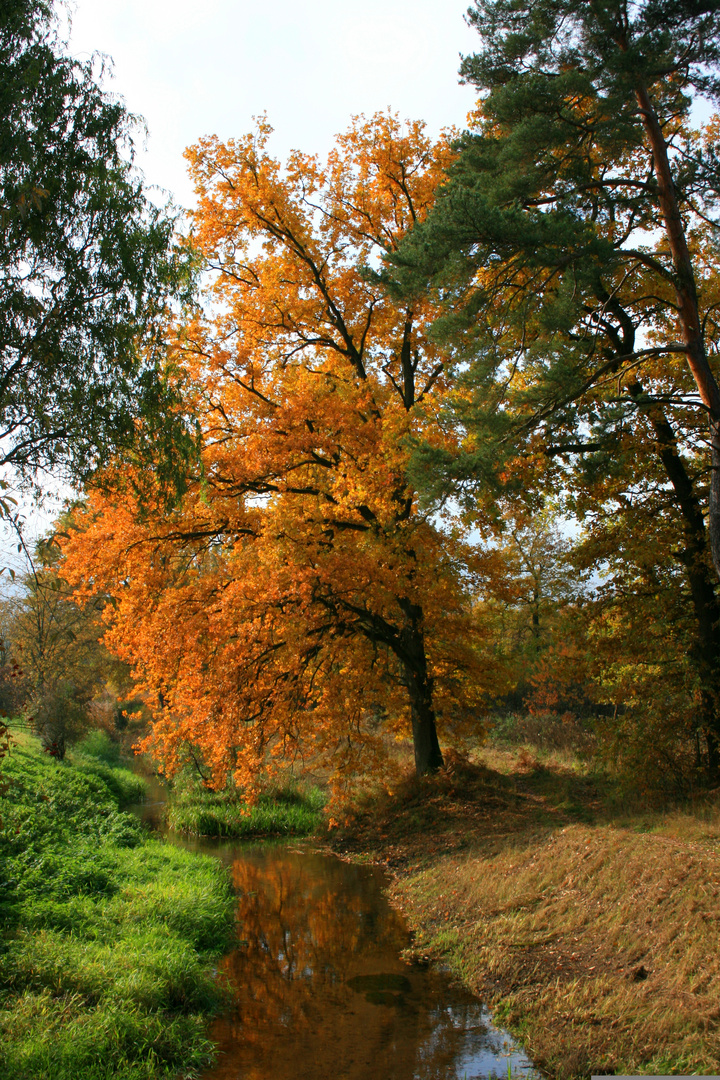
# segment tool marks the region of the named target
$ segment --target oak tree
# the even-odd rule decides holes
[[[435,312],[425,300],[396,305],[377,284],[372,268],[428,210],[450,155],[446,140],[431,144],[419,123],[402,125],[389,114],[357,120],[324,163],[296,151],[283,171],[266,149],[270,130],[262,121],[256,133],[237,140],[204,139],[187,153],[200,200],[191,235],[213,274],[203,313],[180,328],[173,362],[181,366],[191,390],[186,406],[198,416],[202,431],[202,470],[174,512],[138,516],[131,495],[111,499],[92,491],[65,543],[65,575],[88,590],[102,588],[114,598],[107,641],[134,666],[156,717],[151,743],[171,767],[185,742],[200,748],[219,781],[230,771],[245,785],[279,759],[301,755],[329,763],[340,786],[349,775],[381,769],[393,737],[412,732],[416,770],[422,775],[443,765],[437,726],[474,722],[481,691],[492,685],[469,612],[473,571],[464,539],[422,511],[406,473],[410,439],[424,433],[445,442],[435,416],[446,387],[444,352],[426,337]]]

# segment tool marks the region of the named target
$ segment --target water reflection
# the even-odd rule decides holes
[[[214,849],[230,860],[239,903],[239,947],[222,962],[237,994],[235,1012],[216,1024],[213,1035],[220,1045],[220,1060],[205,1080],[336,1080],[447,1080],[507,1074],[508,1055],[503,1036],[493,1028],[478,1001],[452,985],[443,973],[405,964],[398,955],[409,941],[405,923],[383,898],[381,874],[371,868],[348,865],[328,856],[281,847]],[[530,1067],[526,1057],[516,1052],[508,1056],[514,1072]]]

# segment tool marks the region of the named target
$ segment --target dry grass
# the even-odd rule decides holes
[[[368,850],[396,872],[393,892],[416,931],[415,951],[440,956],[494,1007],[496,1018],[520,1034],[534,1063],[550,1078],[586,1077],[592,1073],[718,1073],[720,1069],[720,813],[712,802],[682,809],[650,809],[645,801],[615,791],[610,783],[557,755],[540,761],[526,750],[485,752],[484,761],[472,764],[456,759],[441,777],[421,783],[409,779],[392,797],[361,808],[333,846],[350,854]]]

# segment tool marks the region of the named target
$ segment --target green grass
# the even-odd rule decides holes
[[[90,732],[69,752],[68,760],[79,772],[101,779],[109,789],[120,807],[142,800],[147,790],[148,785],[145,779],[122,766],[119,746],[111,740],[105,731],[95,730]]]
[[[209,791],[188,775],[184,774],[177,778],[173,784],[166,814],[167,824],[174,830],[189,834],[233,838],[246,838],[262,836],[308,836],[320,826],[325,797],[318,787],[303,788],[296,783],[273,787],[262,793],[255,805],[248,807],[237,792],[230,788],[220,792]]]
[[[119,809],[119,802],[136,798],[143,785],[126,770],[92,755],[92,747],[78,747],[69,761],[55,762],[25,737],[2,762],[5,783],[0,834],[0,1073],[4,1080],[137,1080],[198,1075],[210,1060],[212,1047],[206,1035],[208,1018],[225,1000],[225,990],[214,975],[214,962],[230,941],[233,907],[228,879],[217,861],[180,850],[148,837],[135,818]]]

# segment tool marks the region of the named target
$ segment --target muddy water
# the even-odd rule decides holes
[[[487,1012],[476,998],[453,984],[447,974],[423,965],[405,963],[400,954],[411,942],[407,926],[383,895],[383,875],[377,868],[352,865],[299,844],[236,844],[197,840],[188,843],[168,833],[166,839],[217,856],[229,865],[237,896],[238,942],[221,964],[236,994],[233,1010],[215,1023],[212,1035],[220,1050],[217,1064],[203,1080],[466,1080],[489,1076],[508,1077],[508,1066],[516,1077],[531,1069],[529,1062],[490,1022]],[[147,821],[156,820],[161,801],[154,791],[143,813]]]

